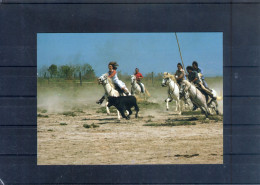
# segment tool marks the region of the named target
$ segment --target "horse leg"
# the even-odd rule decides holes
[[[170,98],[168,98],[165,100],[166,104],[166,110],[168,111],[169,110],[169,106],[168,103],[170,100]]]
[[[207,119],[209,114],[209,113],[206,107],[204,106],[200,106],[200,108],[202,111],[202,113],[204,113]]]
[[[107,115],[110,115],[110,111],[108,107],[109,102],[106,102],[106,107]]]
[[[181,104],[181,100],[179,98],[177,102],[178,102],[178,107],[179,115],[181,115],[182,111],[181,106],[182,108]]]
[[[215,104],[214,108],[217,115],[219,115],[218,104],[216,100],[213,101]]]

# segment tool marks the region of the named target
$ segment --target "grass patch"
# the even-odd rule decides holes
[[[141,108],[158,108],[161,106],[157,103],[145,101],[141,101],[137,102],[137,103],[140,109]]]
[[[47,111],[46,109],[37,108],[37,112],[44,113],[48,112]]]
[[[86,128],[96,128],[100,126],[98,125],[97,125],[93,123],[91,125],[85,124],[83,124],[83,127]]]
[[[98,113],[107,113],[106,108],[107,107],[101,107],[95,112]],[[109,107],[110,113],[116,113],[117,111],[118,110],[114,107],[110,107],[110,109]]]
[[[50,116],[47,115],[37,114],[37,117],[48,118]]]
[[[147,122],[152,122],[152,119],[150,118],[145,122],[149,123]]]
[[[202,123],[210,123],[210,120],[208,119],[204,119],[199,121]]]
[[[72,116],[73,117],[77,115],[75,113],[71,111],[69,111],[61,113],[66,116]]]
[[[43,113],[47,113],[47,110],[44,109],[40,112]]]
[[[182,115],[202,115],[200,111],[184,111],[183,110]]]
[[[60,125],[64,125],[63,126],[67,125],[67,123],[60,123]]]
[[[194,122],[189,122],[184,120],[182,121],[174,121],[176,120],[172,121],[174,120],[169,121],[165,120],[167,121],[164,123],[150,123],[142,125],[144,126],[156,126],[154,127],[163,126],[179,126],[192,125],[196,125],[196,123]]]
[[[223,121],[223,116],[215,115],[210,115],[207,117],[211,120],[213,120],[217,122],[219,121]]]
[[[154,118],[154,116],[150,115],[146,116],[149,118]]]
[[[54,129],[49,129],[46,131],[52,132],[53,130]]]
[[[74,107],[72,110],[75,112],[80,113],[86,113],[80,108]]]
[[[174,121],[197,121],[201,119],[201,117],[190,117],[188,118],[180,119],[176,118],[178,119],[174,119]],[[173,121],[172,119],[168,118],[168,120],[172,120]]]

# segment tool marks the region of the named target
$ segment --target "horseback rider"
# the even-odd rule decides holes
[[[137,84],[140,86],[142,94],[143,92],[144,94],[144,89],[142,83],[141,84],[141,79],[143,79],[143,77],[141,73],[140,73],[138,68],[136,68],[135,71],[134,76],[135,74]]]
[[[108,65],[109,72],[107,73],[109,74],[108,78],[111,78],[113,83],[115,84],[115,89],[116,87],[117,85],[128,97],[129,93],[129,92],[125,84],[125,83],[118,79],[116,70],[118,65],[117,62],[110,62]],[[104,102],[105,96],[104,94],[101,99],[96,102],[98,104],[102,104],[103,100]]]
[[[180,86],[182,81],[183,81],[185,77],[183,67],[180,62],[179,64],[178,62],[177,67],[178,68],[175,73],[176,80],[179,86]]]
[[[205,88],[209,89],[209,88],[204,78],[204,76],[201,68],[198,67],[198,63],[195,61],[194,60],[192,64],[193,70],[194,72],[195,70],[198,74],[198,75],[200,78]]]
[[[217,99],[215,97],[214,98],[212,92],[208,89],[204,87],[204,86],[200,80],[197,72],[195,71],[193,71],[193,67],[191,66],[189,66],[186,68],[189,74],[188,75],[188,79],[189,81],[194,83],[194,84],[197,88],[198,89],[204,94],[210,96],[213,100]]]

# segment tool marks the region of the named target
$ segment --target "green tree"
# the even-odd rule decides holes
[[[48,72],[50,73],[51,79],[54,75],[55,76],[58,74],[57,65],[53,64],[48,68]]]
[[[40,68],[38,70],[37,68],[38,76],[39,77],[44,77],[44,79],[47,75],[48,71],[48,67],[44,65]]]
[[[64,65],[60,67],[60,73],[61,77],[65,78],[69,80],[72,79],[73,74],[74,70],[71,66],[65,65]]]
[[[92,80],[96,78],[95,72],[91,65],[86,63],[86,64],[83,65],[81,70],[85,79],[90,80]]]

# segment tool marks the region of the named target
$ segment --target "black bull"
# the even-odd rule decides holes
[[[134,107],[136,112],[135,117],[137,118],[139,110],[139,108],[137,104],[136,98],[133,96],[121,96],[119,97],[108,97],[108,107],[113,106],[115,106],[117,109],[121,114],[123,118],[130,119],[130,115],[132,114],[131,108]],[[130,114],[126,116],[125,113],[126,109],[129,113]]]

